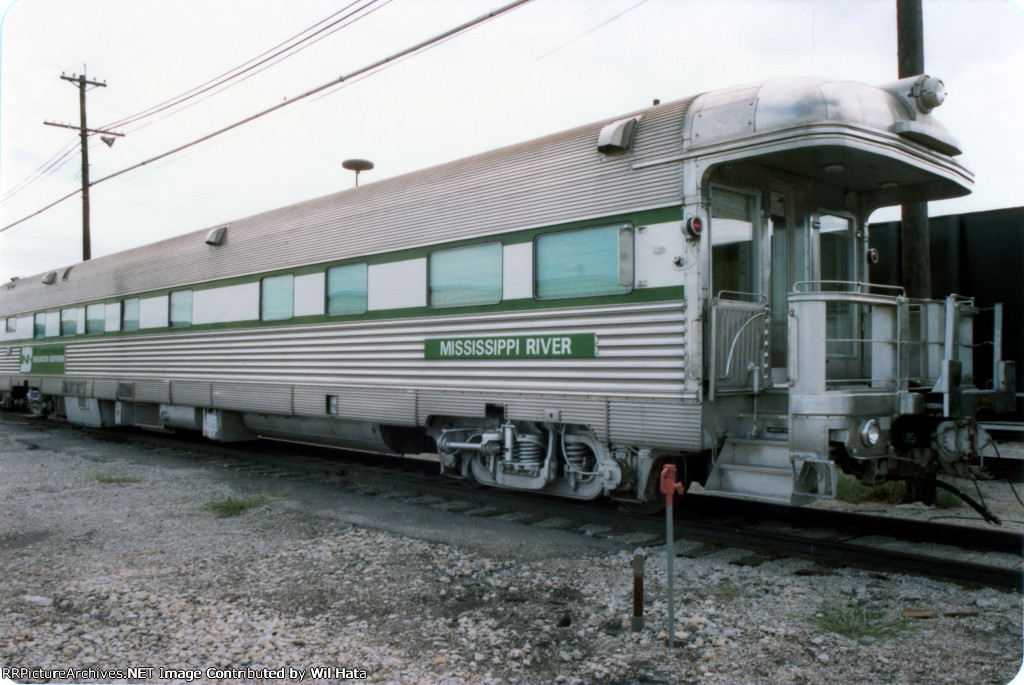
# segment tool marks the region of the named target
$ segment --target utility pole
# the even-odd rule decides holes
[[[901,210],[901,239],[903,282],[907,296],[911,298],[927,299],[931,297],[930,258],[930,235],[927,202],[903,203]],[[898,78],[902,79],[925,73],[923,35],[923,15],[922,0],[896,0],[897,9],[898,67]],[[905,502],[921,501],[930,505],[935,503],[936,493],[935,477],[921,480],[906,480]]]
[[[106,87],[106,83],[87,79],[86,74],[68,76],[63,74],[59,77],[79,87],[80,117],[80,125],[76,127],[72,125],[43,121],[47,125],[80,130],[82,177],[82,201],[83,205],[82,222],[82,256],[83,261],[91,260],[90,214],[89,187],[88,137],[90,133],[96,133],[105,134],[104,141],[108,146],[112,145],[114,139],[105,136],[123,137],[124,134],[107,131],[87,129],[86,106],[86,94],[87,86]]]
[[[926,299],[931,297],[930,258],[930,240],[927,202],[903,203],[901,210],[901,247],[902,251],[903,283],[908,297]],[[898,79],[925,74],[923,36],[923,13],[921,0],[896,0],[897,10],[898,54]]]

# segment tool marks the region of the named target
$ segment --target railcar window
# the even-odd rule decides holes
[[[172,291],[169,297],[169,321],[171,327],[187,327],[192,325],[192,290]]]
[[[40,339],[46,337],[46,313],[36,313],[34,317],[33,338]]]
[[[139,330],[139,298],[128,298],[122,301],[121,316],[121,329],[124,331],[135,331]]]
[[[78,313],[77,308],[67,308],[61,310],[60,317],[60,336],[72,336],[77,333]]]
[[[105,305],[101,303],[96,304],[91,304],[86,307],[86,334],[103,333],[105,329]]]
[[[758,269],[755,242],[755,226],[757,206],[755,197],[715,187],[712,192],[710,237],[712,245],[712,295],[716,296],[722,291],[749,293],[757,292]]]
[[[535,294],[538,299],[557,299],[622,294],[631,292],[633,281],[633,232],[631,227],[622,224],[540,235],[535,241]]]
[[[362,263],[328,268],[326,274],[326,309],[328,316],[336,316],[362,314],[367,311],[367,297],[368,269],[367,264]]]
[[[855,282],[853,222],[850,218],[822,213],[819,218],[820,276],[822,281]],[[828,356],[853,356],[856,351],[853,339],[856,328],[856,310],[854,305],[849,303],[828,302],[826,309],[826,334],[828,338],[827,351]],[[823,288],[833,288],[844,291],[844,286],[830,286],[824,283]]]
[[[17,321],[16,317],[8,317],[5,324],[6,328],[6,332],[11,333],[16,332],[17,325]]]
[[[428,276],[429,306],[443,308],[475,305],[498,304],[502,298],[502,247],[499,242],[431,252],[428,257]]]
[[[262,321],[276,321],[292,319],[294,312],[294,276],[289,274],[261,278],[261,304],[260,313]]]
[[[820,225],[821,280],[826,281],[855,281],[853,265],[853,224],[850,218],[826,214],[822,214],[819,219]]]

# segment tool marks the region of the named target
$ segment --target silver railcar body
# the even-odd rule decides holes
[[[675,461],[709,489],[729,496],[802,502],[833,494],[837,466],[873,481],[941,467],[959,470],[981,440],[971,417],[976,407],[1012,404],[1010,363],[997,358],[992,391],[977,391],[968,354],[973,310],[969,299],[922,303],[867,285],[867,216],[880,206],[968,194],[973,176],[955,160],[958,144],[932,116],[937,82],[922,77],[880,87],[812,79],[779,80],[706,93],[50,272],[0,286],[0,396],[5,404],[63,413],[79,424],[195,429],[216,440],[276,437],[397,453],[436,448],[445,471],[489,484],[587,498],[604,494],[630,501],[651,500],[657,466]]]

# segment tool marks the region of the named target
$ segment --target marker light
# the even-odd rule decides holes
[[[860,432],[860,436],[863,444],[868,447],[873,447],[878,444],[881,436],[881,432],[877,420],[871,419],[862,424]]]
[[[686,228],[692,237],[698,237],[701,235],[703,228],[703,221],[698,217],[690,217],[686,222]]]

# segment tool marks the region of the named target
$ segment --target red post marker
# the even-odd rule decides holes
[[[660,492],[664,494],[666,498],[666,507],[673,507],[674,495],[683,493],[684,487],[682,483],[676,482],[676,466],[673,464],[664,464],[660,478]]]
[[[684,490],[683,484],[676,482],[676,466],[672,464],[665,464],[662,470],[659,483],[660,491],[666,496],[666,570],[667,582],[668,624],[667,635],[669,648],[673,648],[675,643],[674,581],[674,558],[675,554],[673,524],[673,501],[676,494],[681,494]]]

